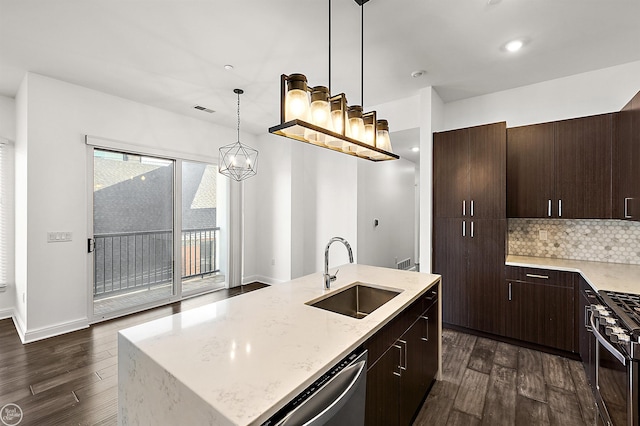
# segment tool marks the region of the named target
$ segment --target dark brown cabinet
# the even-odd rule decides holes
[[[511,128],[507,130],[507,217],[532,218],[612,218],[612,160],[613,114],[598,115],[554,122]]]
[[[370,365],[367,372],[367,382],[365,424],[370,425],[410,425],[421,406],[423,400],[436,375],[438,366],[438,288],[433,288],[365,343],[365,347],[369,350],[369,359]]]
[[[614,115],[613,172],[614,170],[613,213],[614,218],[640,221],[640,188],[637,184],[640,180],[640,92],[619,112]]]
[[[507,317],[505,335],[512,338],[570,352],[577,352],[577,337],[575,323],[575,317],[576,273],[546,270],[542,269],[507,266],[503,297],[508,301],[505,312]]]
[[[591,331],[590,320],[590,305],[598,303],[591,286],[580,276],[579,285],[579,307],[576,313],[577,315],[576,324],[578,331],[579,343],[578,347],[580,356],[586,373],[587,379],[591,387],[595,389],[595,383],[596,367],[595,362],[596,340]]]
[[[506,232],[505,208],[506,180],[506,123],[497,123],[439,133],[434,133],[434,191],[433,272],[442,275],[447,289],[443,298],[443,322],[501,335],[504,326],[502,314],[494,307],[500,303],[499,294],[503,281]]]
[[[492,219],[505,217],[505,201],[506,177],[505,173],[506,155],[506,122],[492,124],[436,133],[434,135],[434,216],[441,218],[459,218]]]

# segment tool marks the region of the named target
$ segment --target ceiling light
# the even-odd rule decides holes
[[[220,173],[237,181],[241,181],[257,174],[257,169],[258,151],[240,142],[240,94],[244,94],[242,89],[233,89],[237,96],[237,143],[226,145],[219,149],[219,157],[221,164],[219,168]]]
[[[418,147],[412,147],[412,152],[419,152],[420,148]]]
[[[505,49],[510,52],[515,52],[519,50],[523,47],[524,43],[522,40],[514,40],[509,42],[505,45]]]
[[[392,152],[388,129],[388,121],[378,120],[375,111],[364,112],[362,99],[363,95],[364,53],[364,3],[370,0],[355,0],[361,7],[362,40],[361,45],[361,104],[348,106],[345,93],[331,96],[331,0],[329,0],[329,82],[328,87],[323,86],[309,87],[306,76],[302,74],[281,75],[280,124],[269,128],[269,132],[278,135],[356,156],[373,161],[395,160],[400,157]],[[422,75],[423,71],[417,71]]]
[[[411,76],[413,78],[417,78],[422,77],[425,73],[426,75],[426,71],[422,70],[412,71]]]
[[[233,70],[234,68],[234,66],[233,65],[227,64],[228,65],[224,65],[224,69],[230,71],[228,70]]]

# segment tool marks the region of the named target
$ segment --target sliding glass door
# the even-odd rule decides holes
[[[175,164],[174,160],[104,150],[94,149],[93,222],[93,308],[94,318],[104,318],[112,316],[116,313],[130,311],[155,304],[162,300],[168,300],[176,294],[174,283],[174,176]]]
[[[221,271],[220,258],[221,240],[220,229],[217,182],[219,176],[217,166],[187,161],[182,161],[181,175],[182,187],[181,196],[182,200],[181,221],[182,225],[181,236],[181,274],[182,294],[187,295],[225,287],[225,277]]]

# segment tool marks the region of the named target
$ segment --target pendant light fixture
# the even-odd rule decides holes
[[[364,5],[370,0],[354,0],[361,8],[361,105],[348,106],[345,94],[331,95],[331,0],[329,0],[329,87],[321,86],[309,87],[306,76],[302,74],[281,75],[280,124],[269,128],[269,132],[275,134],[374,161],[394,160],[400,158],[392,150],[388,129],[388,121],[377,119],[375,111],[363,112],[364,38]]]
[[[237,181],[241,181],[257,174],[257,169],[258,151],[240,142],[240,95],[244,93],[242,89],[233,89],[237,96],[237,142],[229,145],[222,146],[219,150],[220,165],[219,170],[220,173]]]

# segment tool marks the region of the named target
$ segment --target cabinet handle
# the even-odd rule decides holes
[[[552,201],[550,198],[548,201],[548,217],[551,217],[552,213]]]
[[[399,339],[398,342],[402,343],[404,346],[404,351],[401,348],[400,358],[401,366],[400,364],[400,369],[403,370],[407,370],[407,342]],[[404,361],[404,365],[402,365],[402,352],[404,352]]]
[[[438,294],[437,291],[434,290],[430,292],[430,296],[425,296],[425,298],[429,301],[434,301],[432,300],[437,299]]]
[[[630,215],[628,215],[628,201],[632,199],[633,198],[624,198],[624,217],[625,219],[629,219],[633,217]]]
[[[470,216],[473,217],[474,215],[474,200],[471,200],[470,211]]]
[[[428,316],[421,316],[420,318],[425,320],[427,324],[426,331],[426,337],[421,337],[421,340],[424,341],[428,342],[429,340],[429,320]]]
[[[562,201],[560,198],[558,201],[558,217],[562,217]]]
[[[586,329],[591,332],[592,330],[592,328],[590,324],[589,317],[591,310],[589,305],[585,306],[584,323]]]
[[[466,216],[466,200],[463,200],[462,203],[462,215],[465,216]]]
[[[509,282],[508,287],[508,300],[511,301],[512,301],[512,284],[513,283]]]
[[[398,368],[402,369],[401,362],[402,364],[402,350],[401,346],[394,344],[393,347],[398,349],[400,351],[399,354],[399,363]],[[401,371],[398,372],[394,371],[393,370],[393,374],[399,377],[401,377]]]
[[[462,237],[466,237],[466,221],[463,221],[462,224]]]
[[[548,279],[549,279],[549,276],[536,274],[531,274],[527,273],[526,276],[531,278]]]
[[[471,235],[470,235],[472,239],[474,236],[474,223],[475,222],[471,221]]]

